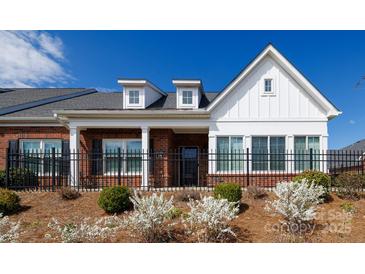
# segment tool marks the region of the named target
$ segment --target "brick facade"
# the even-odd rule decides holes
[[[243,174],[239,175],[219,174],[208,174],[208,158],[206,153],[208,149],[208,134],[176,134],[170,129],[150,129],[150,148],[156,151],[164,152],[160,154],[155,154],[153,164],[150,171],[150,185],[157,187],[176,186],[181,185],[179,181],[181,169],[180,147],[197,147],[200,151],[204,151],[199,156],[198,178],[200,186],[213,186],[219,183],[228,181],[238,183],[243,186],[246,185],[247,179]],[[30,139],[58,139],[69,140],[69,132],[66,127],[0,127],[0,170],[5,169],[6,153],[8,146],[9,140]],[[84,155],[92,153],[92,141],[95,139],[141,139],[141,129],[87,129],[80,131],[80,150]],[[250,174],[250,183],[256,185],[274,186],[278,180],[290,180],[294,174],[265,174],[260,175]],[[80,171],[84,184],[94,184],[88,179],[91,173],[91,163],[85,158],[80,161],[81,168]],[[121,185],[138,186],[141,184],[141,176],[122,176]],[[93,180],[96,180],[103,185],[108,185],[112,182],[117,182],[115,176],[93,176]]]

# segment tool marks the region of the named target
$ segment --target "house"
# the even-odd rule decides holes
[[[241,173],[260,174],[271,172],[282,174],[292,168],[283,155],[269,158],[270,154],[313,149],[320,151],[327,151],[328,143],[327,122],[342,113],[273,46],[269,44],[233,79],[219,92],[206,92],[200,79],[179,79],[171,80],[176,89],[173,93],[164,91],[146,79],[119,79],[123,92],[103,93],[90,89],[1,89],[0,94],[0,169],[6,169],[6,153],[33,151],[49,152],[52,147],[59,153],[71,152],[69,174],[73,185],[77,185],[91,176],[106,183],[118,173],[119,180],[127,180],[129,185],[146,186],[158,183],[159,186],[205,185],[218,182],[235,176],[245,180]],[[86,164],[72,165],[80,155],[72,154],[78,151],[84,155]],[[144,151],[135,157],[125,156],[124,151]],[[119,156],[108,156],[108,151],[119,151]],[[249,159],[240,158],[245,152],[252,153]],[[300,157],[295,164],[295,169],[299,169]],[[156,152],[153,158],[148,154],[149,150]],[[176,152],[175,157],[168,153],[172,149]],[[46,172],[46,164],[41,169]]]
[[[332,174],[336,175],[340,174],[344,172],[348,172],[365,175],[365,138],[356,142],[345,147],[341,148],[337,150],[330,150],[328,154],[329,154],[328,159],[329,164],[328,167],[329,170]]]

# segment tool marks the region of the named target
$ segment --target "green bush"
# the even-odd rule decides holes
[[[238,202],[241,200],[242,196],[242,192],[241,188],[238,184],[230,183],[222,183],[214,187],[214,198],[219,199],[226,199],[230,202]]]
[[[20,199],[18,195],[13,191],[11,191],[7,189],[0,189],[0,213],[5,214],[7,214],[15,212],[20,208]]]
[[[0,171],[0,187],[4,187],[5,185],[6,174],[5,171]]]
[[[38,182],[38,180],[37,176],[35,172],[29,169],[23,168],[11,168],[9,171],[9,186],[13,187],[32,186],[37,186]]]
[[[330,196],[330,191],[331,177],[327,174],[323,172],[314,170],[306,170],[301,173],[293,178],[293,181],[300,181],[304,179],[305,179],[309,182],[308,183],[322,186],[325,190],[325,193],[320,197],[327,201]]]
[[[184,212],[183,213],[182,209],[175,207],[173,207],[168,213],[168,218],[171,219],[175,219],[181,216]]]
[[[115,187],[111,187],[103,188],[99,196],[98,203],[98,205],[108,213],[117,213],[122,212],[129,209],[131,207],[131,203],[130,199],[131,193],[129,188],[124,186],[119,186]]]
[[[351,172],[346,172],[341,174],[336,178],[335,182],[337,190],[337,195],[341,198],[355,200],[359,199],[361,195],[360,194],[361,189],[365,187],[365,177],[364,175],[349,173]]]

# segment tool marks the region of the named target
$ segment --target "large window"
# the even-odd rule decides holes
[[[300,171],[308,169],[312,167],[314,169],[319,169],[320,163],[319,152],[320,154],[320,141],[319,143],[320,138],[317,136],[295,136],[294,139],[294,148],[295,156],[294,154],[295,164],[295,170]],[[312,156],[310,153],[312,150]]]
[[[142,160],[141,149],[142,147],[141,140],[126,140],[119,139],[115,140],[103,140],[104,164],[104,173],[111,175],[117,175],[120,168],[120,172],[124,174],[140,174],[142,167]]]
[[[230,171],[234,172],[238,171],[242,171],[244,167],[243,165],[244,161],[243,148],[243,137],[237,136],[228,136],[226,137],[217,137],[217,171],[221,172],[224,171]]]
[[[139,92],[138,90],[130,90],[129,93],[129,104],[134,105],[138,104],[140,103]]]
[[[258,137],[252,137],[252,170],[255,171],[267,171],[265,170],[278,171],[285,170],[285,137],[271,136],[262,136]]]
[[[57,173],[59,169],[59,163],[56,159],[61,157],[62,147],[62,141],[55,139],[24,139],[20,141],[20,149],[24,158],[25,158],[24,162],[27,166],[23,167],[30,169],[38,174],[51,174],[53,163],[55,166],[55,172]],[[55,159],[52,158],[52,149],[55,148]],[[56,162],[52,163],[53,160],[56,160]]]
[[[192,90],[183,90],[182,93],[182,104],[185,105],[192,105],[193,103],[193,94]]]

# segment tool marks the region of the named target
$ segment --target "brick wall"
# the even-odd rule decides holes
[[[9,140],[28,139],[64,139],[69,140],[69,132],[67,128],[61,127],[0,127],[0,170],[5,169],[5,165],[6,153],[8,146]]]

